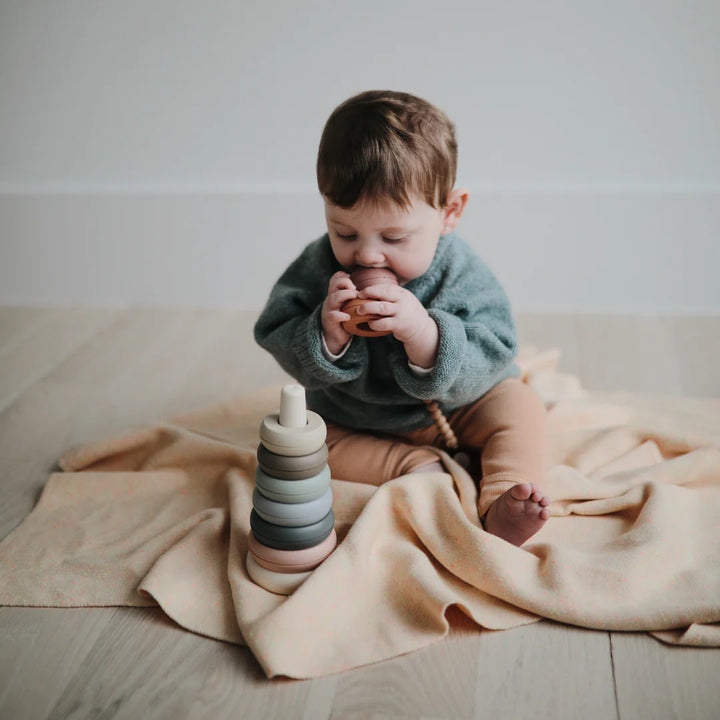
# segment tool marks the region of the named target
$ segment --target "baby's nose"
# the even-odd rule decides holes
[[[383,262],[384,256],[377,247],[370,245],[359,248],[356,254],[356,264],[365,266],[369,266]]]

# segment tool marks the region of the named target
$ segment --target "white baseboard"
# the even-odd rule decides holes
[[[276,277],[306,243],[324,232],[322,204],[315,192],[246,193],[230,194],[0,194],[0,303],[5,305],[235,307],[261,308]],[[720,314],[720,192],[482,191],[472,195],[459,230],[501,278],[517,312],[618,312],[678,314]]]

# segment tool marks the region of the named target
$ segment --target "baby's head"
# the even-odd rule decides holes
[[[338,207],[349,208],[362,201],[380,204],[392,203],[402,208],[407,207],[413,197],[421,199],[433,208],[443,208],[455,182],[457,162],[457,146],[453,124],[443,112],[425,100],[409,94],[391,91],[368,91],[350,98],[334,110],[326,123],[320,143],[317,162],[318,187],[323,196]]]
[[[398,274],[401,283],[422,275],[431,263],[439,237],[454,229],[465,206],[467,192],[454,189],[457,164],[457,146],[453,124],[443,112],[425,100],[406,93],[390,91],[368,91],[352,97],[335,109],[327,121],[320,142],[317,163],[318,187],[324,198],[330,239],[336,258],[348,270],[358,266],[388,267]]]

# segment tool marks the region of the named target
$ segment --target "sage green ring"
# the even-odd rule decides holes
[[[307,410],[307,424],[302,427],[287,427],[280,424],[279,419],[279,413],[270,414],[266,416],[261,423],[259,434],[262,443],[268,450],[279,455],[294,456],[308,455],[318,451],[325,442],[327,431],[325,423],[321,417],[315,412]]]
[[[255,484],[260,493],[271,500],[287,503],[306,503],[322,496],[330,485],[331,476],[329,468],[326,464],[321,472],[309,478],[298,480],[285,480],[268,475],[258,466],[255,472]]]
[[[286,503],[273,501],[265,497],[256,487],[252,496],[254,510],[265,520],[276,525],[295,527],[313,524],[325,517],[332,507],[333,494],[331,488],[327,489],[323,495],[312,501],[301,503]]]

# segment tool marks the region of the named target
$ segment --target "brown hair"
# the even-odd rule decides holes
[[[412,196],[417,196],[433,207],[442,208],[455,183],[457,160],[457,146],[453,124],[443,112],[425,100],[410,94],[391,91],[367,91],[348,99],[335,109],[329,118],[322,133],[317,160],[317,179],[320,193],[336,205],[346,208],[355,206],[360,200],[381,203],[389,201],[403,208],[409,207]]]

